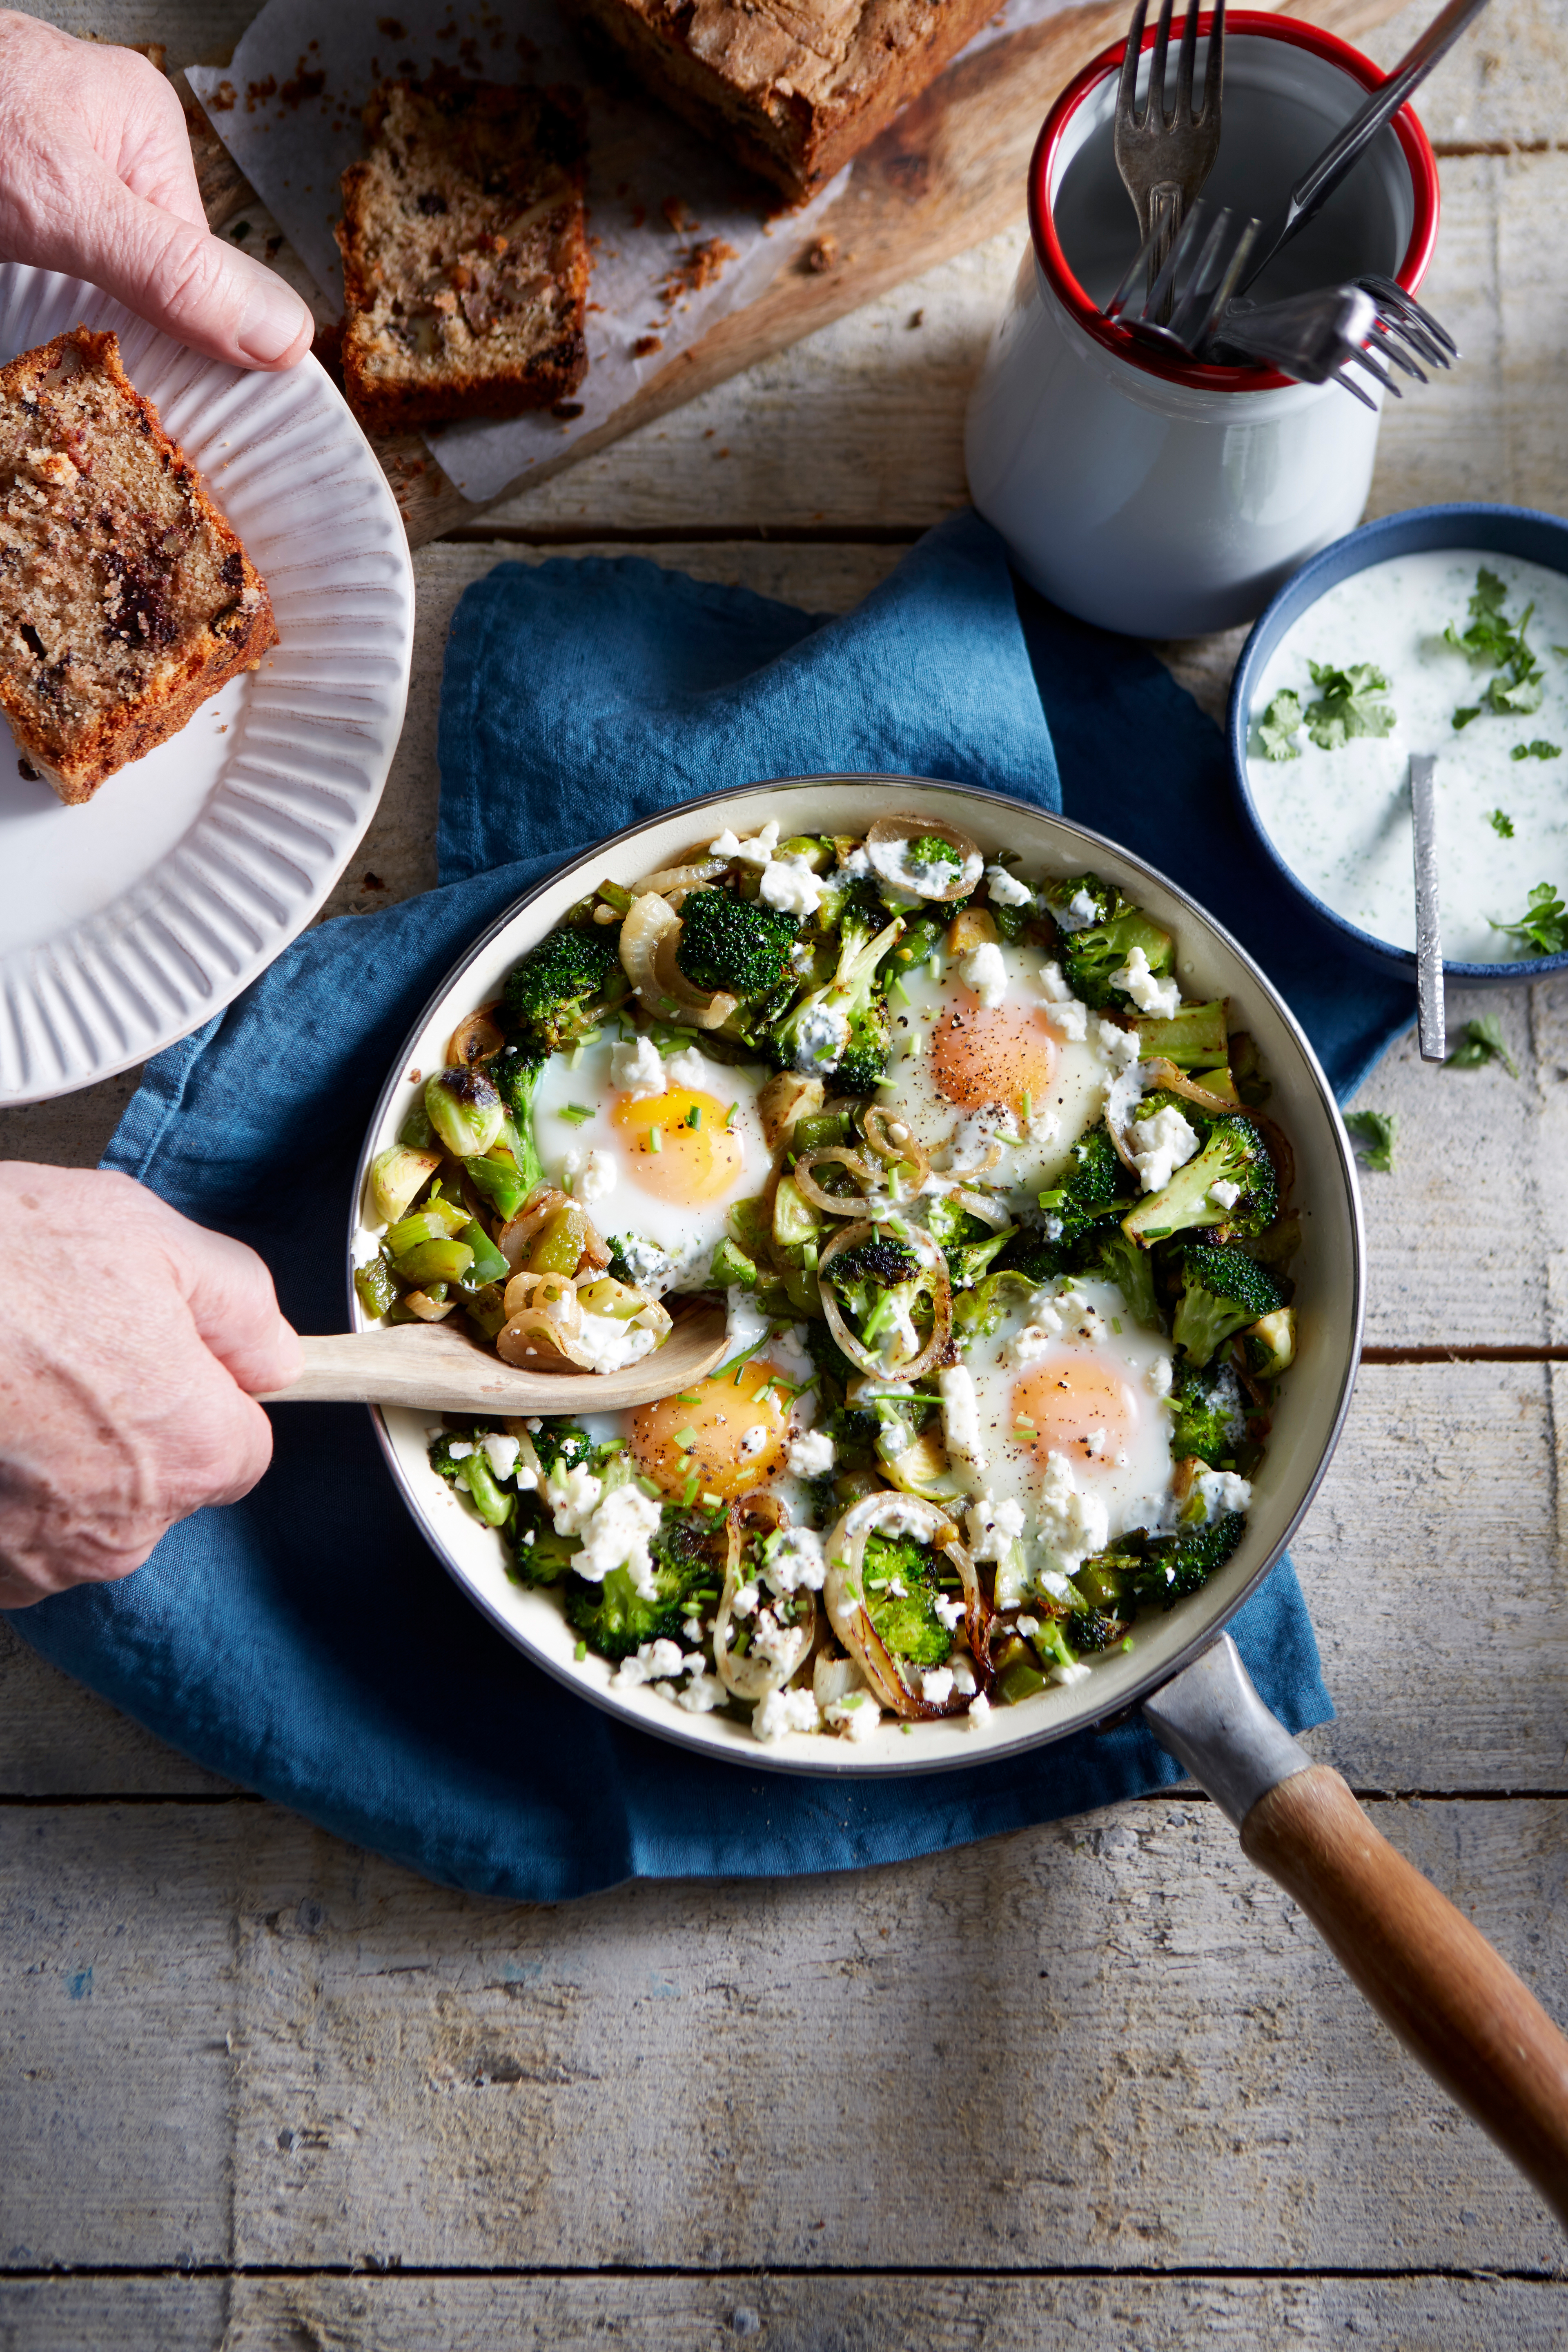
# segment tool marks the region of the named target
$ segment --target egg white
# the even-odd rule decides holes
[[[614,1040],[606,1039],[570,1055],[553,1055],[542,1076],[534,1099],[534,1130],[547,1180],[581,1197],[596,1228],[605,1239],[635,1234],[656,1245],[668,1263],[647,1284],[648,1288],[700,1287],[715,1247],[726,1234],[728,1213],[736,1202],[763,1189],[770,1163],[755,1097],[770,1074],[759,1066],[721,1064],[690,1047],[673,1058],[693,1072],[692,1083],[725,1108],[736,1105],[729,1130],[741,1145],[741,1171],[721,1192],[710,1198],[664,1199],[637,1181],[638,1160],[612,1114],[628,1094],[614,1085],[611,1069]],[[581,1168],[590,1151],[596,1157],[595,1178],[610,1172],[613,1181],[602,1192],[584,1184]],[[590,1112],[586,1120],[563,1115],[579,1108]],[[576,1155],[577,1173],[567,1164]]]
[[[984,1010],[953,963],[937,979],[929,965],[903,982],[908,1003],[893,1003],[895,1045],[880,1101],[906,1124],[941,1173],[982,1167],[991,1137],[1003,1142],[1002,1157],[984,1180],[1026,1206],[1065,1169],[1073,1144],[1100,1118],[1115,1069],[1100,1041],[1098,1015],[1089,1013],[1083,1041],[1067,1039],[1041,990],[1042,956],[1037,949],[1007,947],[1002,950],[1008,992],[1001,1010],[1034,1015],[1037,1007],[1058,1052],[1054,1074],[1047,1090],[1031,1089],[1026,1124],[1019,1094],[983,1109],[965,1108],[942,1093],[933,1068],[931,1045],[938,1025],[956,1013],[966,1024],[984,1019]],[[947,1050],[947,1060],[963,1062],[961,1031]]]

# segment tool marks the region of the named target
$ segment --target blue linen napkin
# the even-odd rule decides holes
[[[415,1015],[468,940],[579,845],[689,795],[788,772],[923,772],[1011,792],[1118,836],[1216,908],[1286,988],[1342,1089],[1413,1015],[1410,991],[1325,961],[1232,815],[1222,738],[1144,647],[1077,624],[1012,587],[1000,540],[971,514],[931,533],[854,614],[829,619],[628,560],[500,566],[466,593],[454,624],[441,700],[441,887],[422,899],[308,931],[226,1013],[151,1064],[106,1157],[197,1219],[247,1239],[272,1265],[285,1311],[304,1330],[342,1327],[344,1223],[353,1169],[378,1087]],[[965,1771],[851,1784],[711,1762],[626,1729],[533,1668],[480,1618],[440,1570],[397,1498],[361,1410],[294,1406],[277,1412],[274,1466],[245,1503],[184,1521],[129,1580],[61,1595],[10,1621],[42,1653],[200,1762],[441,1882],[521,1899],[556,1900],[628,1878],[810,1873],[897,1860],[1142,1793],[1180,1776],[1139,1722]],[[1232,1622],[1254,1680],[1292,1730],[1332,1716],[1300,1586],[1286,1561]]]

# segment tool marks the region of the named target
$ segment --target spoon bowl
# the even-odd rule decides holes
[[[717,1309],[704,1309],[678,1319],[663,1346],[623,1370],[603,1373],[531,1371],[513,1367],[447,1324],[407,1324],[339,1334],[301,1336],[301,1374],[287,1389],[260,1397],[262,1403],[342,1402],[397,1406],[421,1411],[512,1415],[609,1412],[652,1401],[708,1375],[723,1361],[727,1342],[726,1317]]]

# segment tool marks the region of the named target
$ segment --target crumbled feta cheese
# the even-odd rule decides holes
[[[978,1691],[972,1700],[966,1714],[966,1720],[976,1727],[981,1727],[991,1711],[990,1702],[984,1693]]]
[[[1069,985],[1065,979],[1058,962],[1054,960],[1046,960],[1042,964],[1039,974],[1039,985],[1043,995],[1049,1003],[1059,1003],[1077,1001]]]
[[[732,1598],[731,1610],[733,1615],[743,1620],[753,1616],[759,1607],[760,1594],[759,1587],[755,1581],[747,1581],[737,1588]]]
[[[952,1696],[953,1689],[953,1675],[948,1667],[939,1666],[924,1668],[921,1673],[921,1696],[928,1704],[938,1706],[944,1706]]]
[[[1168,1019],[1175,1013],[1181,1002],[1180,984],[1173,978],[1158,978],[1152,974],[1144,948],[1138,946],[1131,947],[1125,964],[1110,976],[1110,985],[1131,997],[1141,1012]]]
[[[658,1335],[637,1321],[583,1310],[574,1341],[587,1360],[585,1369],[600,1373],[622,1370],[649,1355],[658,1345]]]
[[[827,1727],[858,1743],[872,1737],[879,1727],[882,1713],[879,1704],[869,1689],[860,1689],[841,1699],[831,1702],[823,1709],[824,1720]]]
[[[763,1577],[775,1592],[783,1595],[803,1589],[821,1591],[827,1564],[820,1534],[807,1528],[791,1528],[781,1531],[766,1547]]]
[[[648,1540],[659,1525],[661,1505],[636,1485],[627,1484],[613,1490],[598,1505],[583,1527],[583,1546],[573,1560],[573,1570],[589,1582],[600,1583],[612,1570],[624,1567],[640,1598],[657,1599],[658,1590]]]
[[[1109,1512],[1100,1496],[1079,1490],[1068,1457],[1053,1450],[1048,1455],[1038,1495],[1037,1527],[1037,1537],[1061,1570],[1069,1575],[1088,1558],[1103,1549],[1109,1538]]]
[[[770,821],[756,836],[744,840],[738,839],[732,831],[726,829],[710,846],[710,856],[735,859],[764,866],[772,857],[779,838],[780,827],[778,821]]]
[[[782,860],[772,861],[763,867],[758,895],[763,903],[802,918],[816,913],[823,895],[822,887],[805,857],[793,853]]]
[[[965,1514],[970,1540],[969,1548],[975,1561],[1000,1561],[1011,1544],[1022,1538],[1026,1524],[1025,1507],[1013,1496],[995,1501],[987,1493],[968,1507]]]
[[[659,1095],[666,1091],[667,1080],[663,1060],[652,1038],[640,1033],[632,1041],[617,1043],[612,1050],[610,1061],[611,1084],[616,1091],[627,1093],[635,1099]]]
[[[642,1645],[635,1654],[622,1662],[614,1679],[616,1685],[632,1687],[649,1683],[670,1680],[681,1674],[688,1662],[677,1644],[665,1637]],[[700,1667],[701,1662],[700,1657],[695,1663]]]
[[[771,1740],[791,1731],[814,1732],[820,1728],[821,1716],[814,1692],[803,1689],[787,1689],[771,1692],[754,1710],[752,1720],[753,1732],[761,1739]]]
[[[594,1147],[584,1150],[575,1148],[567,1152],[563,1165],[569,1189],[577,1199],[589,1203],[615,1190],[618,1178],[617,1155],[604,1147]]]
[[[1171,1105],[1164,1106],[1148,1119],[1132,1121],[1123,1134],[1145,1193],[1159,1192],[1170,1181],[1175,1171],[1193,1158],[1199,1149],[1199,1139],[1184,1117]]]
[[[858,878],[866,877],[871,870],[869,858],[863,843],[846,856],[841,856],[838,860],[838,871]]]
[[[789,1672],[799,1660],[808,1639],[805,1627],[781,1624],[771,1611],[763,1609],[757,1613],[747,1654]]]
[[[1102,1055],[1114,1071],[1121,1073],[1131,1072],[1139,1062],[1141,1048],[1138,1034],[1109,1020],[1101,1019],[1097,1023],[1097,1035]]]
[[[963,957],[959,965],[960,976],[980,999],[982,1006],[990,1009],[1001,1004],[1006,993],[1007,975],[1000,946],[995,941],[982,941]]]
[[[684,1710],[696,1714],[714,1711],[726,1704],[730,1695],[721,1680],[703,1670],[692,1674],[685,1689],[676,1695],[676,1704]]]
[[[849,1042],[850,1024],[843,1013],[824,1003],[808,1008],[797,1024],[795,1063],[796,1071],[807,1076],[834,1068],[842,1058]]]
[[[987,1460],[983,1443],[978,1395],[973,1372],[963,1364],[946,1367],[938,1373],[938,1387],[942,1403],[945,1436],[950,1460],[977,1481],[985,1474]]]
[[[474,1453],[475,1447],[471,1442],[454,1440],[448,1443],[447,1451],[448,1458],[457,1461],[466,1459]]]
[[[1212,1184],[1209,1190],[1209,1199],[1217,1206],[1228,1212],[1241,1196],[1241,1186],[1222,1178]]]
[[[616,1244],[619,1255],[634,1286],[647,1289],[675,1270],[674,1262],[665,1251],[654,1244],[634,1235],[619,1237]]]
[[[792,1475],[803,1478],[821,1476],[833,1469],[836,1459],[836,1449],[833,1440],[825,1432],[809,1431],[792,1439],[786,1448],[786,1462]]]
[[[995,904],[1007,907],[1018,907],[1033,903],[1034,892],[999,863],[985,866],[985,880],[988,897]]]
[[[742,1435],[740,1442],[739,1452],[742,1459],[749,1459],[763,1449],[769,1442],[770,1432],[766,1426],[759,1423],[747,1430]]]
[[[1102,1426],[1091,1429],[1086,1433],[1084,1441],[1087,1453],[1093,1457],[1102,1456],[1106,1452],[1107,1435],[1106,1429]]]
[[[1079,1660],[1079,1662],[1058,1663],[1051,1668],[1048,1679],[1055,1684],[1069,1686],[1089,1679],[1092,1669]]]
[[[1091,925],[1099,919],[1099,909],[1095,901],[1087,889],[1080,887],[1064,906],[1052,908],[1059,929],[1070,934]]]
[[[481,1447],[496,1477],[503,1479],[510,1476],[517,1468],[520,1448],[519,1441],[514,1437],[500,1433],[489,1433],[480,1440]]]
[[[548,1473],[543,1490],[544,1500],[552,1512],[555,1533],[564,1536],[582,1534],[603,1493],[602,1481],[583,1464],[563,1470],[557,1466]]]
[[[697,1644],[702,1641],[704,1628],[700,1618],[693,1616],[683,1621],[682,1629],[683,1637],[690,1643]]]
[[[709,1069],[702,1054],[694,1047],[685,1047],[669,1057],[665,1066],[668,1085],[689,1090],[710,1090],[710,1084]]]
[[[938,1592],[933,1599],[933,1611],[945,1630],[951,1634],[963,1621],[966,1614],[966,1604],[962,1595],[951,1596]]]
[[[1173,1382],[1173,1362],[1171,1357],[1163,1353],[1154,1357],[1145,1374],[1145,1382],[1151,1392],[1157,1398],[1163,1398],[1170,1394]]]
[[[1194,1481],[1194,1492],[1202,1498],[1205,1520],[1210,1520],[1230,1513],[1243,1512],[1250,1507],[1253,1488],[1248,1481],[1234,1473],[1205,1471]]]
[[[972,1661],[962,1653],[958,1653],[950,1661],[954,1690],[958,1696],[967,1697],[974,1694],[977,1685]]]

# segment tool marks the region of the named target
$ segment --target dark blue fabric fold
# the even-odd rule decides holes
[[[787,773],[906,772],[969,781],[1056,807],[1123,840],[1217,909],[1285,987],[1342,1089],[1410,1017],[1408,992],[1329,965],[1267,894],[1267,876],[1232,817],[1221,738],[1144,647],[1087,628],[1013,591],[999,541],[969,514],[934,530],[853,614],[828,620],[633,561],[500,566],[466,594],[453,625],[441,704],[441,887],[420,900],[308,932],[226,1013],[151,1064],[107,1156],[191,1215],[247,1239],[272,1265],[285,1311],[304,1329],[341,1328],[351,1174],[377,1091],[413,1018],[469,939],[567,854],[685,797]],[[449,1584],[396,1498],[363,1413],[347,1407],[280,1410],[273,1469],[245,1503],[184,1522],[125,1583],[70,1592],[10,1620],[37,1649],[198,1760],[437,1880],[496,1895],[550,1901],[639,1875],[749,1875],[855,1867],[935,1850],[1151,1790],[1177,1776],[1141,1724],[1075,1738],[1008,1762],[902,1780],[844,1782],[709,1762],[625,1729],[527,1664]],[[1232,1625],[1259,1689],[1292,1730],[1332,1714],[1299,1585],[1284,1562]]]

